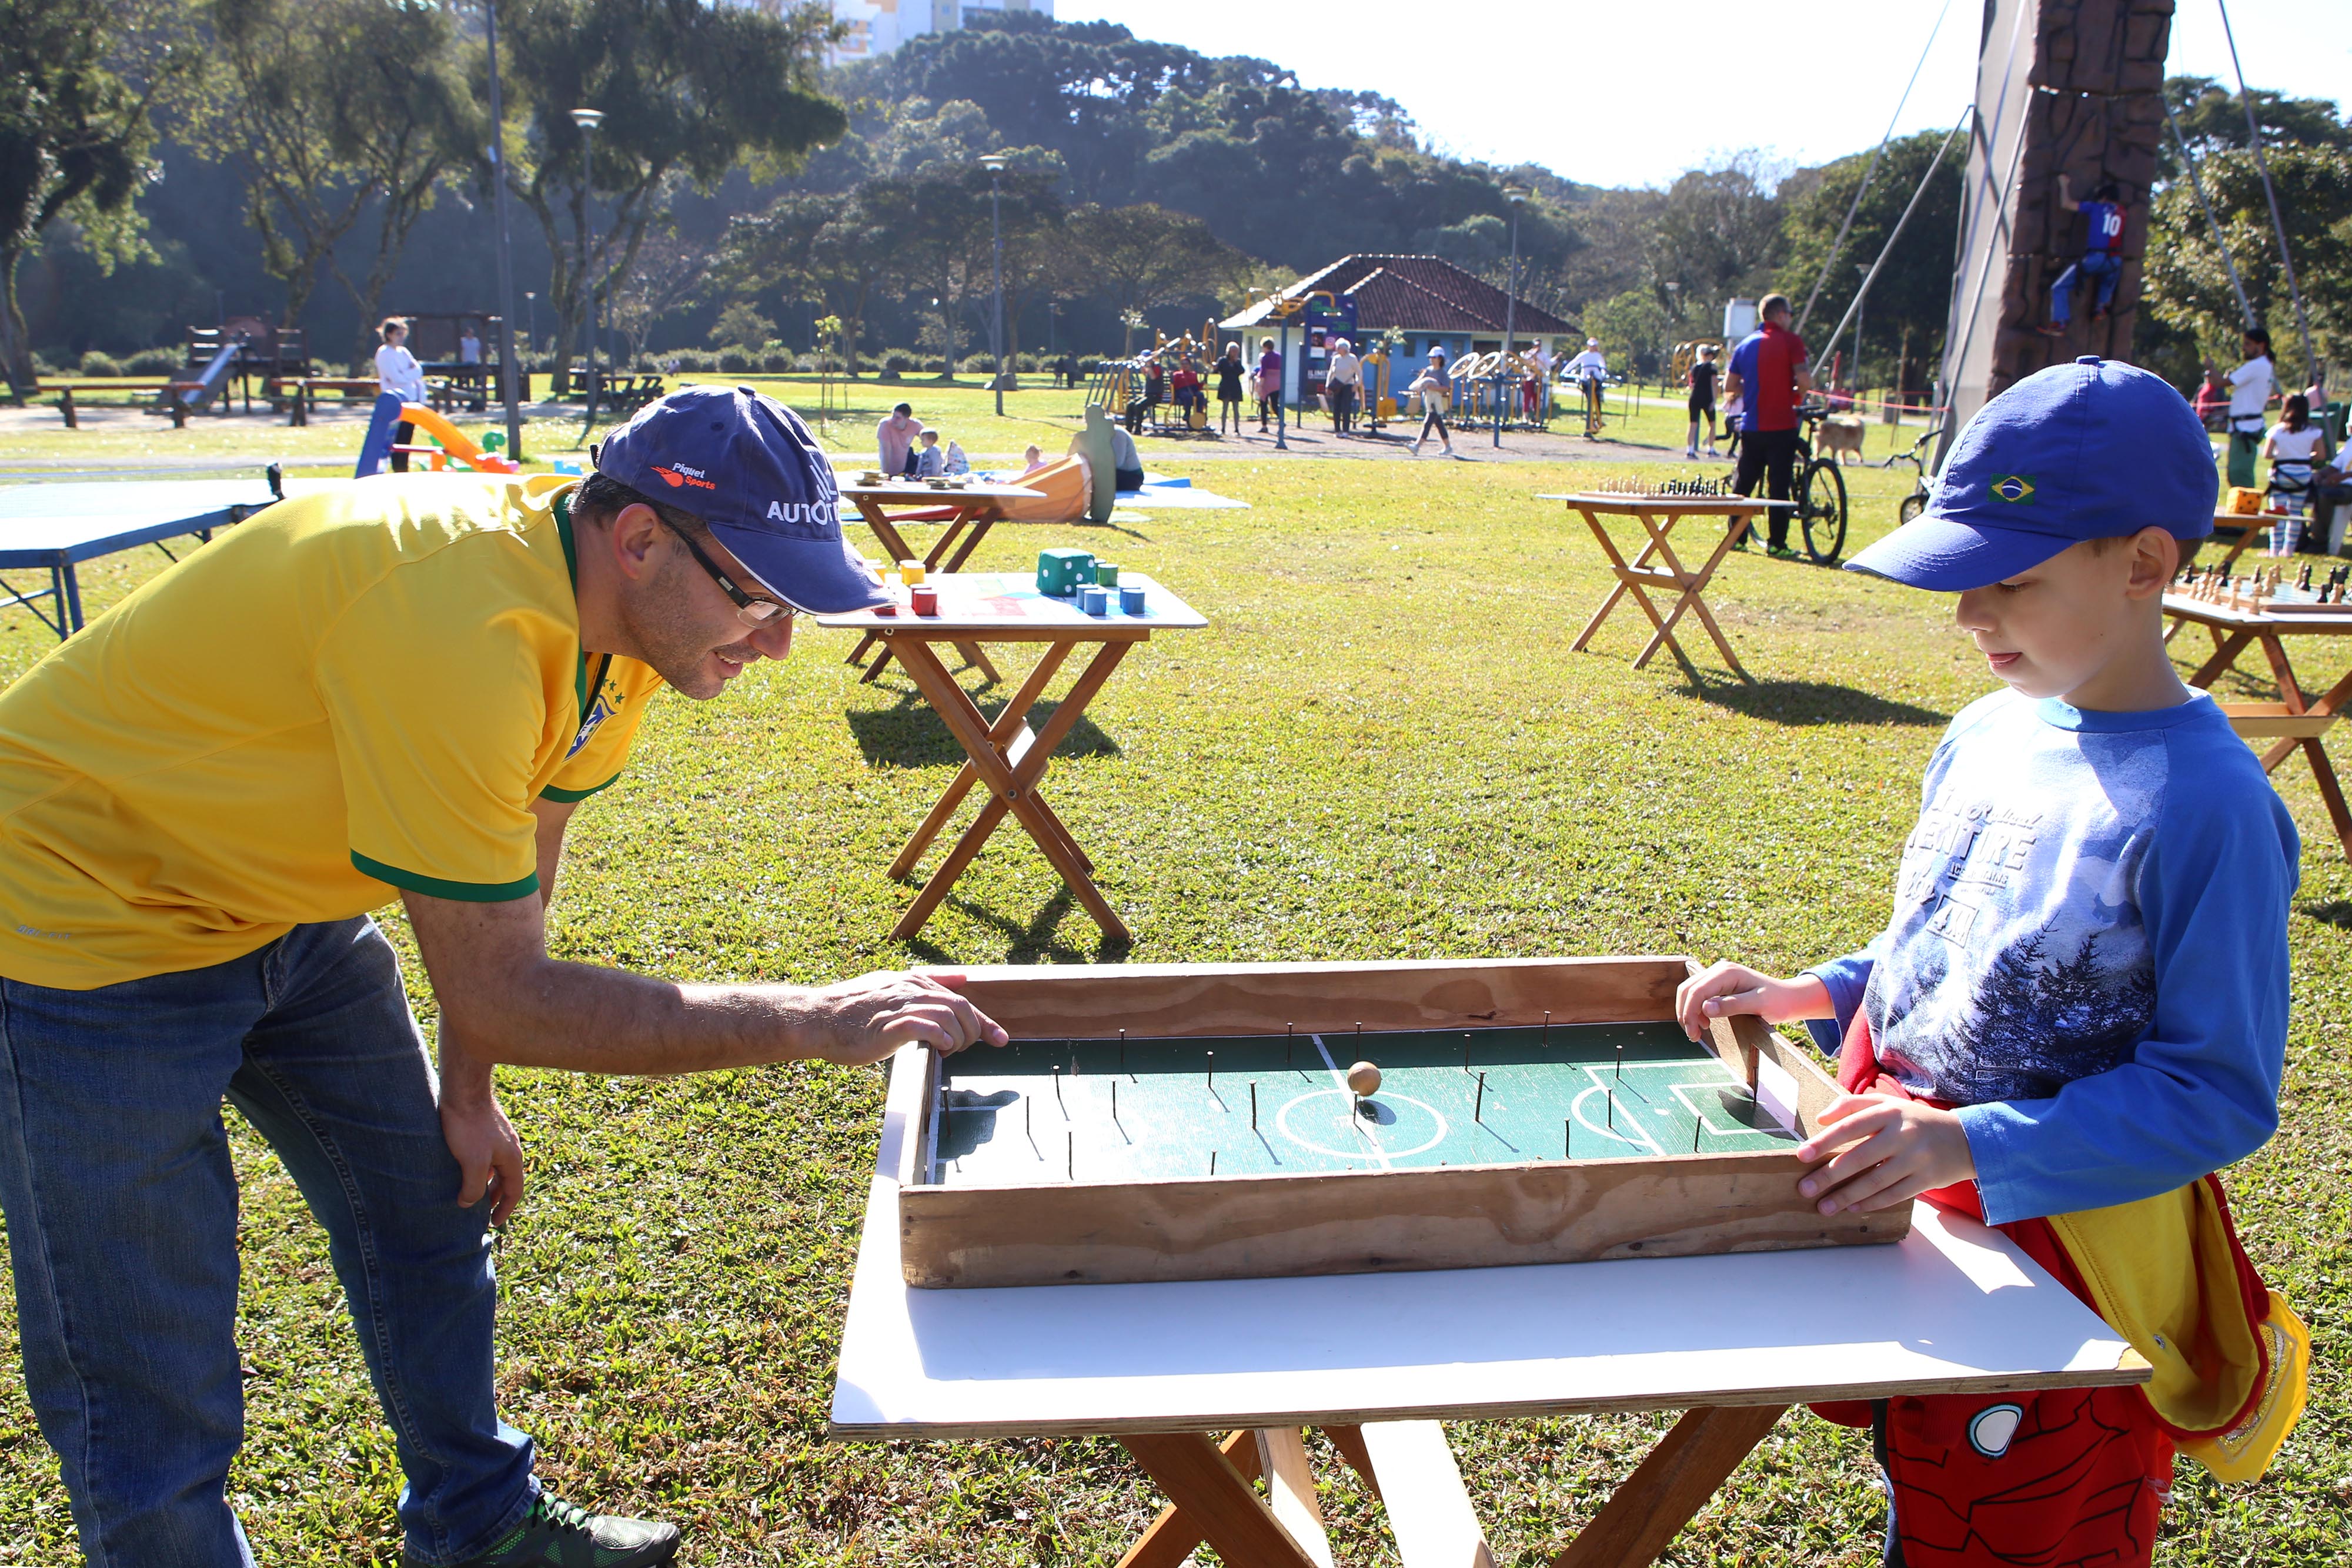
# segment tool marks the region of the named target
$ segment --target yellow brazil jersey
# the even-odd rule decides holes
[[[360,481],[280,502],[152,580],[0,694],[0,977],[73,990],[221,963],[257,949],[296,925],[346,918],[385,904],[397,887],[452,899],[500,902],[537,894],[534,799],[577,800],[615,779],[659,676],[635,660],[583,658],[579,640],[567,479],[401,475]]]

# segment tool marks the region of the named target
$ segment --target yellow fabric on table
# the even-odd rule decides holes
[[[389,902],[397,887],[455,899],[499,902],[537,894],[534,799],[573,800],[610,783],[625,763],[646,698],[662,683],[647,667],[614,658],[593,704],[580,641],[567,497],[576,479],[413,474],[360,480],[278,503],[173,566],[61,645],[0,696],[0,977],[73,990],[227,962],[300,925],[350,917]]]

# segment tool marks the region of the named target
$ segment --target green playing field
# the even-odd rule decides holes
[[[1416,1167],[1768,1150],[1795,1140],[1721,1061],[1667,1023],[1553,1028],[1145,1040],[1019,1040],[1001,1051],[978,1046],[946,1061],[930,1128],[929,1180],[948,1185],[1012,1185]],[[1360,1105],[1344,1075],[1360,1059],[1381,1068],[1382,1085]]]

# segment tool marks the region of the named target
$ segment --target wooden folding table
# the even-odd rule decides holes
[[[936,489],[925,481],[900,479],[871,485],[844,485],[839,493],[851,502],[882,545],[891,563],[920,559],[928,573],[959,572],[1003,514],[1006,502],[1039,497],[1040,491],[1016,485],[978,482]],[[943,523],[948,525],[929,551],[919,557],[898,528],[910,523]],[[959,644],[959,652],[993,683],[1002,677],[977,644]],[[863,664],[876,639],[861,638],[845,662],[855,665]],[[889,662],[887,648],[866,667],[863,679],[871,683]]]
[[[1679,1408],[1682,1418],[1554,1561],[1557,1568],[1640,1568],[1654,1560],[1793,1403],[1914,1394],[1984,1394],[2147,1382],[2148,1364],[1997,1231],[1918,1206],[1907,1239],[1894,1245],[1479,1270],[1160,1283],[924,1291],[903,1279],[898,1207],[916,1106],[892,1095],[847,1310],[829,1434],[862,1441],[1116,1435],[1171,1502],[1121,1560],[1123,1568],[1176,1568],[1204,1539],[1232,1568],[1328,1568],[1332,1562],[1301,1429],[1318,1426],[1381,1501],[1406,1568],[1470,1568],[1494,1561],[1440,1422]]]
[[[2287,606],[2259,612],[2233,608],[2169,592],[2163,599],[2164,612],[2172,620],[2168,641],[2188,623],[2204,626],[2212,641],[2213,652],[2188,680],[2190,685],[2205,690],[2230,670],[2248,647],[2260,645],[2280,698],[2278,702],[2221,702],[2221,707],[2240,737],[2273,742],[2260,757],[2265,773],[2272,772],[2295,749],[2303,751],[2347,859],[2352,859],[2352,814],[2323,741],[2352,697],[2352,672],[2315,698],[2304,690],[2284,645],[2286,637],[2338,638],[2352,636],[2352,614]]]
[[[2211,537],[2216,544],[2221,544],[2221,530],[2232,530],[2236,537],[2227,541],[2224,552],[2215,565],[2225,570],[2256,540],[2257,537],[2275,523],[2284,520],[2282,515],[2265,512],[2251,514],[2217,510],[2214,515],[2216,533]],[[2195,561],[2200,551],[2191,548],[2183,562],[2184,566]],[[2200,547],[2204,541],[2200,539],[2193,542]]]
[[[1583,651],[1622,600],[1630,593],[1654,624],[1654,633],[1633,664],[1639,670],[1664,645],[1695,676],[1695,666],[1673,633],[1685,610],[1696,615],[1730,669],[1744,680],[1753,682],[1706,606],[1702,594],[1745,528],[1774,508],[1794,509],[1795,502],[1743,497],[1575,493],[1538,496],[1538,499],[1560,499],[1584,519],[1610,562],[1618,581],[1571,645],[1571,651]],[[1726,524],[1723,538],[1696,571],[1683,566],[1667,537],[1685,517],[1722,518]],[[1610,534],[1604,518],[1631,517],[1641,523],[1649,539],[1632,562],[1626,560]],[[1678,595],[1671,610],[1662,614],[1646,591],[1675,591]]]
[[[1092,881],[1093,864],[1037,790],[1051,756],[1129,650],[1158,631],[1202,628],[1207,621],[1147,576],[1123,572],[1119,586],[1142,590],[1146,608],[1138,614],[1119,610],[1119,592],[1110,592],[1111,610],[1104,615],[1087,615],[1073,599],[1054,599],[1037,591],[1033,573],[948,574],[929,580],[939,592],[940,613],[918,618],[905,608],[817,617],[817,624],[879,640],[885,657],[895,655],[969,758],[890,867],[891,877],[907,881],[976,782],[987,785],[989,798],[924,885],[891,934],[901,940],[917,935],[1008,813],[1016,819],[1108,940],[1126,943],[1131,935]],[[1031,643],[1044,644],[1036,664],[992,723],[955,681],[934,649],[940,643]],[[1071,653],[1091,643],[1097,650],[1041,729],[1031,729],[1025,717]]]

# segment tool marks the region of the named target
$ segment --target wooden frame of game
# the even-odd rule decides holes
[[[910,1048],[894,1060],[887,1107],[910,1131],[897,1171],[903,1273],[909,1285],[936,1288],[1207,1280],[1568,1262],[1895,1242],[1908,1232],[1909,1208],[1822,1217],[1795,1189],[1804,1166],[1786,1151],[1529,1161],[1423,1168],[1000,1186],[932,1185],[926,1162],[940,1071],[936,1052]],[[1017,1040],[1108,1035],[1117,1030],[1165,1038],[1320,1031],[1494,1028],[1672,1020],[1675,988],[1697,966],[1688,957],[1651,956],[1505,960],[1211,966],[996,967],[966,971],[963,991]],[[1716,1020],[1704,1043],[1754,1094],[1761,1062],[1795,1088],[1786,1113],[1801,1136],[1839,1089],[1812,1058],[1752,1017]]]

